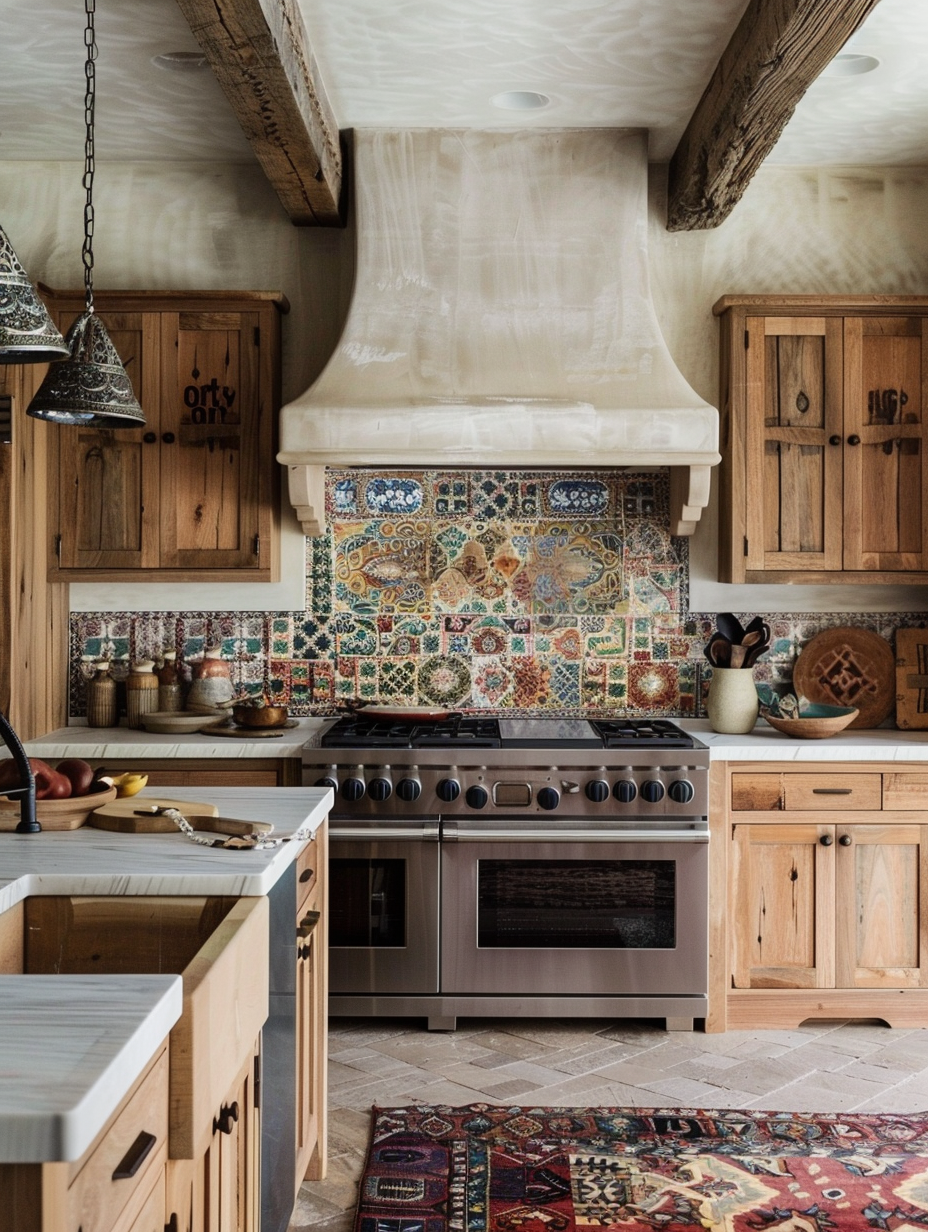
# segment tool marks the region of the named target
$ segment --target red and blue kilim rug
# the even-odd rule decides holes
[[[356,1232],[571,1232],[575,1230],[649,1228],[669,1231],[723,1228],[732,1232],[825,1232],[878,1229],[888,1232],[911,1232],[928,1227],[928,1115],[863,1114],[829,1115],[674,1109],[496,1107],[479,1104],[466,1107],[426,1106],[376,1108],[371,1145],[360,1190]]]

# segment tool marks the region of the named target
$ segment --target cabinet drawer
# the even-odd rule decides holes
[[[736,773],[732,775],[732,811],[821,811],[878,810],[882,807],[882,777],[879,773],[846,775],[836,774],[790,773]]]
[[[925,810],[928,806],[928,771],[924,772],[897,772],[883,774],[883,809],[888,810]]]
[[[166,1209],[164,1175],[160,1170],[159,1174],[151,1191],[144,1200],[141,1209],[133,1217],[130,1211],[112,1232],[165,1232],[166,1224]]]
[[[318,883],[318,873],[319,845],[317,841],[307,843],[297,858],[296,865],[296,880],[297,886],[296,897],[298,909],[302,908],[310,894],[314,892]]]
[[[153,1176],[162,1174],[167,1155],[169,1066],[168,1050],[164,1049],[152,1068],[100,1140],[81,1165],[69,1187],[67,1196],[68,1230],[82,1228],[105,1232],[112,1227],[133,1198],[151,1185]]]

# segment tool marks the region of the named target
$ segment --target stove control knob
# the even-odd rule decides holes
[[[607,781],[601,779],[591,781],[587,783],[585,793],[588,799],[595,803],[604,803],[610,797],[610,789]]]
[[[380,802],[386,801],[392,795],[393,787],[390,779],[385,773],[370,780],[367,788],[368,794],[373,801]]]
[[[536,797],[537,802],[540,808],[547,811],[551,811],[557,808],[560,801],[560,793],[554,787],[543,787],[538,790]]]
[[[695,794],[695,790],[693,784],[685,779],[679,779],[671,782],[668,789],[668,794],[671,800],[679,804],[686,804],[692,801]]]
[[[421,782],[417,778],[405,777],[397,783],[396,791],[399,798],[405,802],[413,802],[417,800],[421,794],[422,788]]]
[[[632,780],[618,780],[613,789],[613,794],[616,800],[621,803],[628,804],[635,800],[638,793],[636,783]]]
[[[649,803],[655,804],[661,801],[666,793],[663,784],[657,780],[647,780],[642,784],[641,793],[643,799]]]
[[[456,779],[448,778],[444,778],[437,783],[436,792],[440,800],[446,803],[451,803],[457,800],[460,795],[461,789],[460,784]]]
[[[356,777],[349,777],[344,780],[341,786],[341,794],[346,801],[352,802],[356,802],[363,798],[366,789],[365,784],[363,779]]]
[[[465,796],[466,801],[469,806],[474,809],[482,809],[487,805],[489,798],[488,790],[484,787],[479,785],[473,785],[467,789]]]
[[[314,785],[317,787],[322,787],[331,788],[337,791],[338,785],[335,777],[327,775],[316,780]]]

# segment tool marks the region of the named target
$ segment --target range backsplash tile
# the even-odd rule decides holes
[[[347,469],[327,473],[326,504],[330,525],[327,535],[307,541],[307,610],[299,612],[74,613],[71,618],[70,714],[77,718],[86,712],[85,685],[94,659],[111,658],[116,676],[125,675],[130,661],[174,648],[187,673],[209,644],[220,644],[238,691],[287,703],[294,715],[333,713],[348,700],[445,706],[524,714],[557,712],[679,716],[703,715],[710,671],[701,652],[714,626],[714,615],[688,611],[688,541],[669,535],[669,473],[478,471],[385,472]],[[755,670],[755,680],[786,686],[799,648],[823,628],[852,623],[892,640],[896,628],[928,624],[928,614],[766,613],[774,640]]]

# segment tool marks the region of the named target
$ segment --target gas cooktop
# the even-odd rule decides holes
[[[694,747],[693,739],[672,722],[664,719],[630,719],[586,720],[562,718],[512,719],[453,714],[445,718],[424,720],[389,719],[379,716],[365,716],[362,712],[336,720],[321,736],[317,744],[323,748],[388,748],[407,749],[451,747],[509,749],[591,749],[646,748],[689,749]]]

